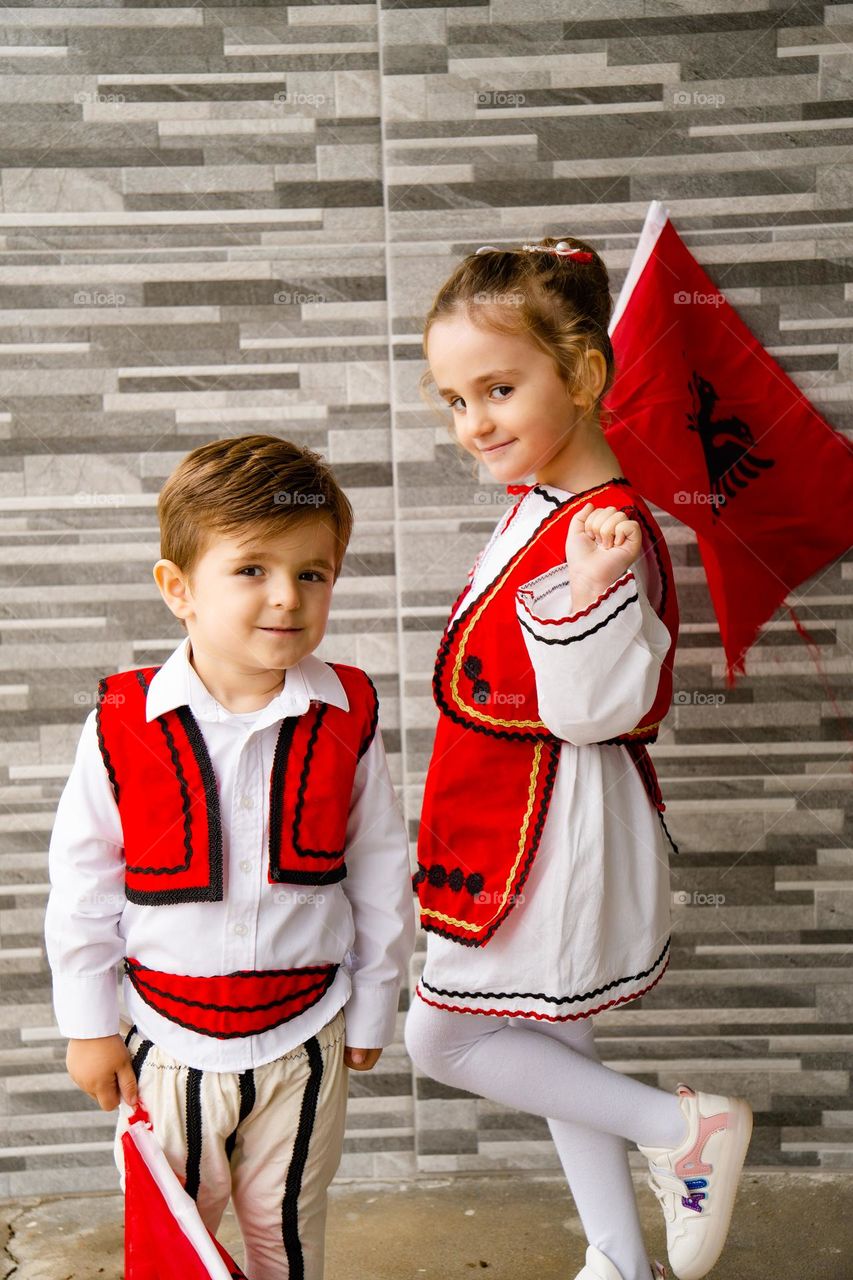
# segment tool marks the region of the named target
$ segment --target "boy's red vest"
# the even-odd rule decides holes
[[[603,741],[626,745],[663,823],[664,804],[646,743],[654,741],[671,701],[679,617],[671,563],[665,541],[645,501],[622,476],[560,503],[554,498],[555,507],[483,592],[446,627],[438,652],[432,690],[440,713],[425,789],[418,841],[418,870],[412,879],[419,895],[422,927],[469,946],[484,946],[509,914],[533,864],[549,807],[562,742],[540,720],[534,674],[516,612],[516,592],[521,586],[565,561],[566,534],[573,515],[589,500],[598,507],[615,506],[642,524],[645,546],[651,545],[663,588],[657,610],[672,639],[662,665],[656,696],[648,712],[633,729]],[[469,582],[451,608],[450,619],[470,588]]]
[[[146,693],[156,666],[111,675],[100,681],[96,720],[99,746],[121,816],[125,857],[125,891],[128,901],[149,906],[223,900],[223,857],[222,828],[216,779],[201,731],[188,706],[180,706],[146,722]],[[279,731],[270,778],[268,882],[317,885],[333,883],[346,877],[345,841],[356,766],[376,734],[379,700],[370,678],[359,668],[330,662],[346,691],[349,711],[315,700],[303,715],[284,718]],[[285,970],[240,971],[223,975],[199,976],[152,970],[134,957],[125,958],[125,973],[141,998],[164,1017],[200,1034],[224,1039],[261,1033],[292,1019],[318,1002],[330,987],[340,966],[332,962]]]
[[[129,901],[147,904],[220,901],[223,895],[222,829],[216,780],[201,731],[188,706],[180,706],[146,722],[145,711],[147,689],[157,667],[115,673],[99,681],[97,719],[98,742],[121,816],[126,864],[125,889]],[[378,695],[368,675],[358,668],[330,662],[343,685],[349,702],[349,712],[325,702],[312,702],[304,715],[284,718],[279,731],[270,778],[269,856],[268,881],[320,885],[345,878],[345,838],[356,766],[373,739],[378,721]]]

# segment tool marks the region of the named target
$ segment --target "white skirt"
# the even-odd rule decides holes
[[[635,999],[651,989],[665,972],[670,956],[671,911],[668,842],[659,817],[627,749],[621,744],[576,746],[564,741],[541,844],[515,907],[485,946],[475,948],[427,931],[427,959],[415,992],[418,997],[441,1008],[463,1012],[563,1021],[588,1016]]]

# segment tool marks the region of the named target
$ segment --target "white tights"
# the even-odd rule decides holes
[[[618,1268],[624,1280],[649,1280],[650,1266],[643,1241],[625,1140],[652,1146],[676,1146],[685,1138],[685,1119],[675,1095],[634,1080],[600,1063],[590,1017],[555,1024],[538,1020],[453,1012],[433,1007],[414,996],[405,1027],[406,1048],[418,1069],[441,1083],[479,1095],[515,1109],[546,1118],[588,1241],[604,1253]]]

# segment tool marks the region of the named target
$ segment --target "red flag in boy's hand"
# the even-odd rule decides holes
[[[645,497],[695,530],[725,651],[727,684],[744,671],[744,654],[787,593],[845,552],[851,543],[849,510],[853,488],[853,447],[820,414],[752,334],[680,239],[661,202],[653,202],[609,328],[617,365],[615,384],[604,400],[607,438],[629,480]]]
[[[181,1185],[154,1136],[143,1108],[138,1105],[121,1140],[125,1167],[125,1280],[246,1280],[244,1273],[205,1227],[194,1202]]]

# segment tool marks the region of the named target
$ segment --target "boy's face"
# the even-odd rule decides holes
[[[227,536],[215,534],[187,577],[168,561],[159,560],[154,576],[171,611],[186,622],[193,650],[242,671],[283,670],[295,665],[319,645],[325,632],[331,602],[338,545],[333,525],[321,515],[296,522],[278,534]]]

